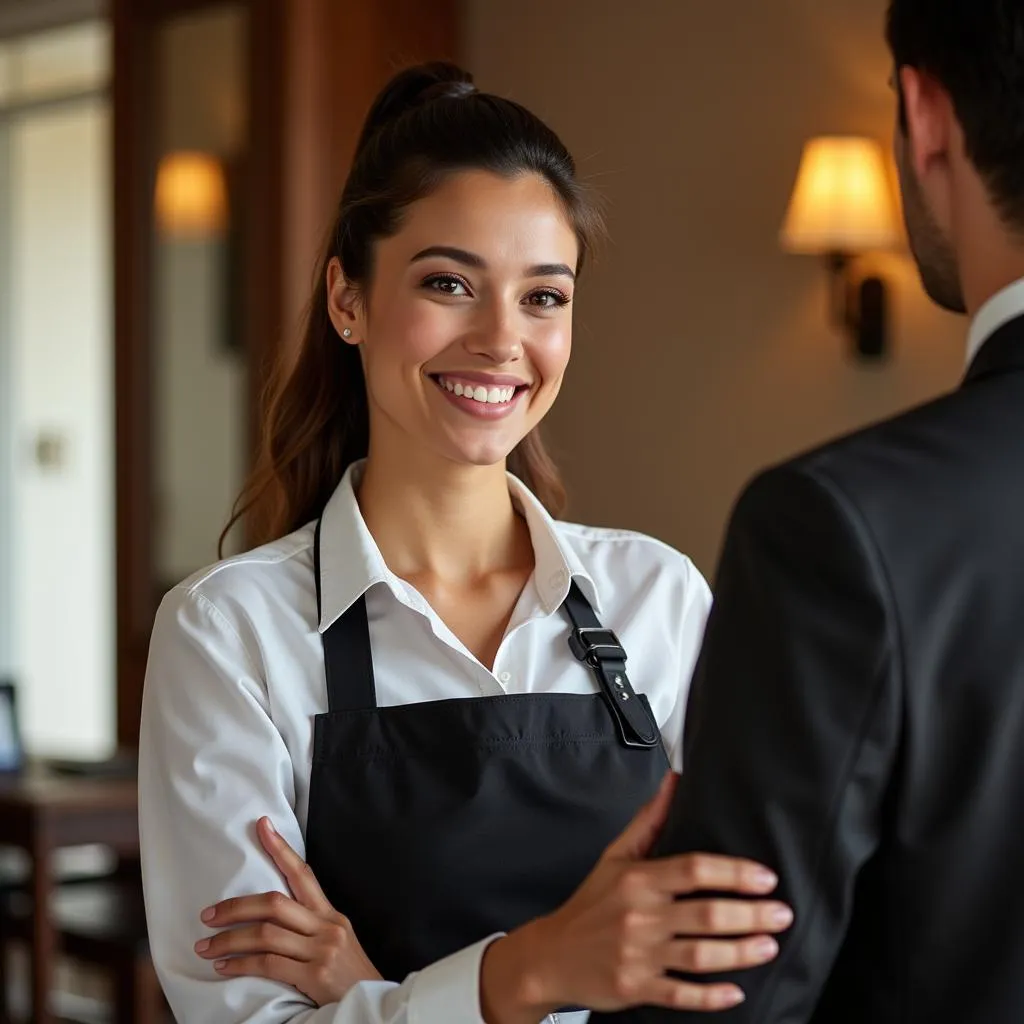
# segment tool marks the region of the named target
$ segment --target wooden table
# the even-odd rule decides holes
[[[49,999],[57,943],[49,912],[49,902],[54,880],[52,872],[52,854],[59,848],[91,844],[102,844],[125,856],[138,856],[137,786],[135,779],[87,777],[55,774],[40,765],[34,765],[18,776],[0,776],[0,845],[17,847],[28,852],[32,869],[33,917],[31,951],[32,1024],[53,1024]]]

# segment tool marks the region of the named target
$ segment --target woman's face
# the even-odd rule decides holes
[[[368,296],[348,287],[336,262],[328,273],[331,316],[336,330],[350,329],[349,343],[360,344],[370,404],[371,449],[394,443],[409,451],[426,447],[447,460],[475,466],[499,464],[548,411],[559,391],[570,353],[573,291],[578,251],[576,235],[557,197],[543,179],[533,174],[507,179],[483,171],[467,171],[450,176],[435,192],[405,209],[400,231],[375,246],[373,277]]]

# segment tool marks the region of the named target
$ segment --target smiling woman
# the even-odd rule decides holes
[[[571,290],[581,247],[579,236],[551,184],[534,173],[508,178],[487,170],[465,170],[438,184],[428,199],[408,206],[399,233],[376,242],[372,282],[352,281],[336,256],[327,268],[328,311],[333,326],[351,346],[359,348],[370,397],[370,453],[396,442],[395,434],[413,435],[445,461],[494,469],[529,436],[519,458],[523,482],[549,482],[548,501],[557,508],[561,501],[552,467],[534,431],[558,394],[571,346]],[[438,238],[456,238],[475,248],[430,243]]]
[[[436,1024],[536,1022],[547,1013],[646,1004],[719,1010],[743,998],[734,985],[675,981],[667,970],[718,971],[771,960],[788,911],[764,899],[775,879],[757,864],[699,855],[644,862],[671,798],[687,690],[710,601],[707,586],[686,557],[647,536],[557,522],[565,493],[537,432],[559,391],[570,358],[574,288],[600,222],[562,143],[537,117],[509,100],[476,92],[468,75],[448,64],[399,73],[371,110],[320,266],[305,336],[296,361],[281,371],[268,406],[261,462],[238,504],[238,516],[258,516],[266,544],[187,579],[164,600],[153,635],[140,745],[140,809],[152,954],[178,1020],[267,1024]],[[749,898],[676,900],[705,889]]]
[[[472,415],[495,418],[511,413],[524,395],[533,389],[532,383],[518,375],[453,370],[440,372],[429,372],[429,376],[451,396],[454,404]],[[535,317],[547,317],[570,304],[571,296],[564,291],[553,286],[540,286],[544,279],[564,277],[573,283],[576,274],[564,264],[539,264],[526,268],[521,275],[524,283],[539,283],[523,297],[522,302]],[[430,246],[414,256],[413,261],[436,259],[450,261],[465,268],[465,272],[484,281],[494,271],[481,256],[450,246]],[[422,285],[450,298],[474,299],[471,283],[458,273],[441,273],[428,275]],[[467,174],[454,179],[454,183],[462,186],[461,191],[471,194],[453,196],[453,203],[460,209],[473,202],[472,191],[493,183],[485,178]],[[539,196],[541,206],[550,205],[551,195]],[[523,209],[529,208],[527,199],[521,203]],[[538,183],[530,181],[536,191]],[[555,225],[561,228],[564,234],[565,225]]]
[[[556,135],[530,112],[511,101],[478,93],[462,73],[435,65],[401,74],[382,92],[369,113],[319,269],[305,337],[297,366],[284,367],[271,387],[264,444],[258,466],[239,503],[236,514],[253,518],[254,536],[270,540],[319,516],[344,468],[365,455],[382,424],[372,431],[374,382],[368,360],[395,352],[392,344],[362,345],[371,308],[376,337],[412,341],[407,357],[441,355],[428,346],[458,341],[451,324],[484,337],[512,287],[522,313],[552,316],[555,324],[530,332],[549,348],[563,346],[568,359],[571,289],[603,226],[594,199],[576,179],[573,159]],[[560,374],[530,406],[531,420],[507,451],[509,467],[555,515],[565,506],[565,489],[535,427],[557,392]],[[476,352],[474,372],[493,371],[494,358]],[[482,240],[477,248],[451,242],[459,237]],[[499,328],[524,345],[511,323]],[[430,308],[414,299],[453,303]],[[498,381],[477,382],[490,390]],[[337,345],[338,333],[350,345]]]

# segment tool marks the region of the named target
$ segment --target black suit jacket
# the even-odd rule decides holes
[[[746,991],[746,1003],[719,1016],[647,1008],[592,1020],[677,1024],[714,1019],[730,1024],[1022,1024],[1024,1020],[1024,317],[1002,328],[985,343],[957,392],[764,473],[742,494],[729,525],[704,647],[695,674],[686,725],[684,775],[656,854],[711,850],[754,858],[780,871],[780,895],[794,907],[796,920],[774,964],[730,977]]]

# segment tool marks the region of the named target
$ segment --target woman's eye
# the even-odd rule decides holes
[[[551,289],[546,289],[532,293],[528,297],[528,303],[539,308],[546,309],[561,307],[567,305],[570,300],[568,296],[559,291]]]
[[[458,296],[468,294],[468,289],[464,281],[457,277],[449,275],[436,275],[424,280],[424,286],[446,296]]]

